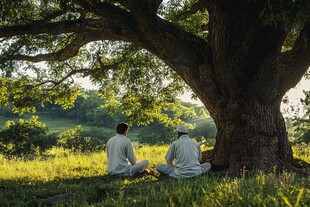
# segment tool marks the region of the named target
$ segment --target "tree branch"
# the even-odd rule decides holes
[[[104,72],[108,71],[110,69],[117,69],[118,65],[119,64],[111,64],[107,65],[102,62],[100,55],[100,51],[98,51],[96,55],[96,60],[98,61],[100,68],[95,70]],[[92,75],[88,73],[83,77],[87,76]]]
[[[57,35],[67,33],[67,34],[74,33],[77,35],[76,39],[64,48],[58,51],[47,54],[41,54],[34,56],[25,55],[19,54],[14,54],[2,57],[2,61],[15,60],[27,60],[32,62],[49,61],[63,61],[77,55],[80,48],[81,47],[89,42],[100,40],[107,40],[111,39],[118,40],[128,40],[131,33],[130,28],[127,28],[126,24],[116,24],[113,22],[106,19],[80,19],[78,20],[64,21],[52,23],[35,22],[31,24],[25,25],[2,27],[0,27],[0,38],[3,37],[3,38],[16,36],[29,34],[33,35],[44,34],[48,34]]]
[[[208,0],[200,0],[195,3],[189,8],[184,10],[183,12],[179,14],[177,18],[181,19],[185,19],[191,15],[192,15],[198,12],[199,11],[205,11],[207,8],[207,4]]]
[[[118,65],[116,64],[112,64],[104,65],[100,59],[99,61],[100,58],[97,53],[97,60],[99,63],[100,67],[89,68],[75,69],[69,64],[67,63],[63,63],[72,70],[60,79],[58,80],[50,80],[43,81],[35,85],[36,86],[45,85],[43,84],[52,83],[53,85],[53,87],[49,90],[51,90],[56,87],[62,83],[66,80],[74,75],[79,74],[83,74],[83,77],[85,77],[99,73],[101,74],[106,72],[110,69],[116,69]]]
[[[280,56],[279,61],[279,70],[281,81],[281,88],[286,91],[293,87],[300,81],[302,77],[309,68],[310,62],[310,23],[307,23],[301,31],[293,46],[292,50],[285,52]]]
[[[62,83],[66,80],[74,75],[82,73],[83,74],[89,74],[84,76],[85,77],[93,73],[95,73],[93,72],[100,69],[82,69],[76,70],[74,69],[71,71],[59,80],[51,80],[49,79],[41,82],[35,85],[35,87],[47,84],[48,83],[52,83],[53,85],[53,87],[49,90],[51,90],[56,87]]]
[[[95,14],[101,17],[107,18],[115,21],[116,22],[123,22],[124,19],[128,18],[128,14],[129,14],[126,10],[122,9],[121,8],[116,6],[111,3],[107,2],[101,2],[97,0],[90,0],[92,1],[84,0],[77,0],[77,3],[81,6],[86,10]]]
[[[35,22],[31,24],[14,26],[0,27],[0,37],[11,37],[21,35],[30,34],[34,35],[41,34],[46,34],[57,35],[65,33],[78,33],[90,31],[94,32],[95,31],[104,32],[105,35],[113,34],[120,29],[114,24],[112,22],[105,19],[104,20],[100,19],[79,19],[77,20],[70,20],[51,23],[41,23]]]
[[[33,19],[24,19],[26,23],[30,24],[28,23],[40,24],[49,22],[54,19],[64,14],[66,12],[59,10],[54,12],[46,14],[45,15],[42,19],[34,21]]]
[[[50,61],[64,61],[68,59],[77,55],[79,51],[80,48],[88,42],[96,40],[97,39],[90,39],[85,37],[88,37],[84,34],[85,35],[80,35],[76,37],[73,41],[64,48],[57,52],[50,53],[46,54],[40,54],[33,56],[24,55],[18,54],[9,56],[4,58],[5,61],[12,60],[21,60],[33,62]]]
[[[115,1],[120,3],[131,11],[135,13],[138,11],[143,11],[145,12],[143,13],[154,14],[152,15],[156,14],[158,9],[160,5],[163,1],[164,0],[117,0],[119,1]],[[137,9],[137,8],[141,8],[138,10]]]
[[[97,73],[98,73],[102,74],[107,72],[107,71],[112,69],[115,70],[120,66],[118,65],[122,63],[128,58],[128,54],[124,54],[119,60],[114,63],[110,64],[104,64],[101,59],[100,54],[100,49],[96,54],[96,60],[98,61],[99,65],[99,67],[88,68],[76,69],[66,62],[64,64],[72,70],[59,80],[58,81],[52,80],[48,80],[40,83],[40,85],[42,85],[48,83],[53,83],[55,87],[74,75],[79,74],[83,74],[83,77],[88,77],[86,76],[94,75]]]

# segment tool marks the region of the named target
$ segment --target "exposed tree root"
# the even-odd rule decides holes
[[[213,159],[214,151],[212,148],[211,150],[203,151],[202,154],[202,158],[201,163],[203,163],[207,162],[211,163],[212,167],[211,168],[211,172],[219,172],[224,170],[227,169],[225,166],[216,165],[212,163]]]
[[[307,162],[303,160],[295,158],[293,162],[293,166],[297,167],[298,168],[302,168],[310,170],[310,163]]]
[[[212,164],[211,173],[212,172],[214,172],[219,175],[228,176],[226,175],[231,176],[253,174],[253,172],[257,171],[258,172],[262,172],[262,170],[261,169],[255,170],[237,169],[233,168],[228,168],[224,166],[216,165],[212,163],[214,154],[214,150],[212,148],[211,150],[203,151],[202,154],[202,158],[201,163],[208,162]],[[294,159],[291,165],[280,161],[280,163],[281,167],[276,168],[275,171],[277,173],[289,172],[296,173],[302,175],[309,176],[310,174],[310,163],[300,159]]]
[[[211,163],[213,159],[214,150],[212,148],[211,150],[203,151],[202,154],[202,158],[201,163],[209,162]]]

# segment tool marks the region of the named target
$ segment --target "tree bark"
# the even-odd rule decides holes
[[[249,170],[261,170],[265,172],[288,170],[294,169],[295,163],[291,146],[288,140],[285,123],[280,108],[282,98],[286,92],[290,88],[289,81],[282,71],[290,71],[290,79],[295,86],[302,76],[298,73],[307,69],[309,55],[299,54],[299,57],[307,57],[302,62],[305,66],[291,67],[282,60],[281,46],[288,34],[281,23],[271,26],[264,23],[261,14],[265,6],[263,1],[257,1],[251,6],[245,2],[237,5],[232,1],[211,1],[207,4],[210,17],[209,30],[209,40],[212,53],[212,60],[214,66],[210,77],[215,77],[213,81],[216,85],[218,94],[217,105],[212,104],[205,98],[208,94],[203,94],[202,90],[195,91],[206,106],[214,120],[218,130],[216,138],[216,143],[209,160],[217,166],[221,166],[232,172],[237,172],[242,169]],[[305,46],[304,53],[310,48],[305,37],[303,42]]]
[[[263,104],[250,100],[243,104],[233,103],[227,108],[219,109],[220,116],[216,116],[215,121],[218,129],[212,162],[213,164],[223,166],[234,172],[241,170],[239,169],[252,170],[262,170],[266,172],[270,172],[277,170],[290,169],[293,161],[293,156],[290,144],[289,144],[284,120],[280,111],[280,103],[270,104]]]

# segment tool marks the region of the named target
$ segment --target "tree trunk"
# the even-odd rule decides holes
[[[257,1],[253,7],[249,7],[249,3],[236,4],[232,1],[215,1],[209,5],[210,16],[209,31],[210,45],[212,49],[212,55],[207,62],[213,62],[214,67],[210,66],[213,79],[220,98],[216,98],[217,105],[204,98],[209,94],[203,94],[199,88],[192,87],[210,112],[216,124],[218,131],[216,138],[216,143],[210,161],[217,166],[222,166],[232,172],[237,172],[241,170],[261,170],[265,172],[280,171],[293,168],[294,161],[291,147],[289,143],[284,120],[280,111],[281,99],[289,88],[285,81],[281,72],[279,60],[282,43],[287,34],[281,25],[274,27],[265,24],[260,16],[264,7],[263,2]],[[218,11],[223,11],[220,16]],[[243,7],[242,11],[236,12]],[[288,66],[285,70],[289,70]]]
[[[275,103],[263,104],[253,100],[250,100],[241,104],[236,102],[231,104],[225,108],[218,108],[218,116],[214,116],[218,131],[215,145],[211,162],[216,165],[224,167],[233,172],[237,172],[241,169],[250,170],[262,170],[265,172],[271,172],[275,170],[280,171],[292,168],[293,158],[292,150],[288,139],[284,120],[280,111],[280,103]]]
[[[208,45],[200,39],[179,30],[166,22],[153,28],[170,28],[175,36],[165,36],[166,29],[162,29],[164,36],[153,36],[157,32],[153,32],[148,41],[153,43],[153,47],[149,49],[178,73],[205,105],[215,122],[218,130],[215,147],[209,161],[218,166],[222,166],[232,172],[237,172],[241,169],[250,170],[261,170],[265,172],[288,170],[293,169],[294,162],[292,149],[289,143],[284,120],[280,110],[281,100],[287,90],[291,87],[286,74],[281,71],[290,71],[290,65],[282,65],[280,61],[281,57],[279,45],[285,34],[281,27],[272,27],[262,24],[253,24],[253,19],[260,14],[253,15],[246,10],[244,15],[237,13],[233,10],[222,14],[235,14],[234,18],[230,16],[210,14],[209,33],[210,40]],[[297,84],[297,79],[302,77],[302,75],[288,73]],[[224,9],[228,9],[232,6],[225,6]],[[161,49],[169,46],[169,50]],[[238,22],[243,17],[244,21]],[[163,42],[166,40],[165,44],[158,44]],[[248,25],[245,27],[241,22]],[[213,11],[219,9],[215,7]]]

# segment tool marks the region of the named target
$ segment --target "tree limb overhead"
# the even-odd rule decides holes
[[[303,27],[303,28],[300,32],[293,46],[292,50],[283,53],[279,58],[280,63],[281,67],[279,68],[280,76],[282,80],[281,82],[283,87],[283,90],[286,91],[295,86],[301,79],[303,75],[309,69],[310,63],[310,23],[309,23]]]

